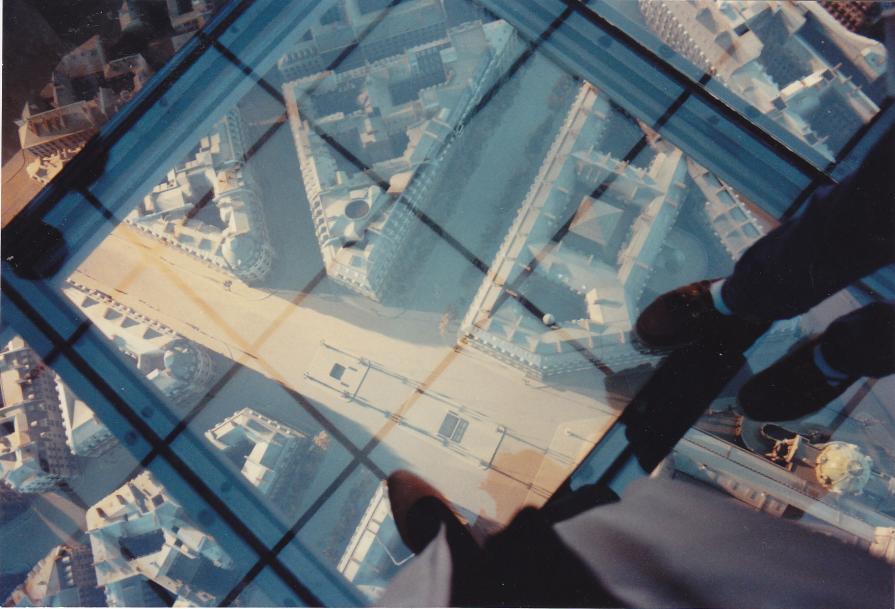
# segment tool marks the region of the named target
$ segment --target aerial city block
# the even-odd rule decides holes
[[[373,601],[412,554],[399,540],[382,477],[398,467],[413,467],[442,489],[472,525],[488,531],[508,521],[522,505],[541,505],[595,445],[662,357],[637,348],[631,329],[643,305],[672,286],[728,273],[743,250],[775,225],[769,215],[602,92],[530,46],[524,35],[476,4],[449,0],[337,0],[308,31],[295,33],[293,46],[264,77],[277,94],[256,86],[236,107],[224,109],[186,158],[172,159],[166,174],[63,285],[63,294],[148,384],[173,415],[287,524],[308,520],[297,539]],[[21,338],[13,339],[0,350],[0,516],[5,544],[20,543],[23,550],[0,561],[5,606],[216,606],[232,592],[246,569],[204,530],[195,510],[158,482],[129,441],[116,435]],[[619,9],[696,70],[709,74],[756,112],[829,160],[878,110],[886,58],[883,46],[852,31],[857,16],[836,3],[712,0],[681,2],[642,0]],[[717,401],[660,466],[659,475],[694,477],[774,516],[798,517],[895,564],[895,461],[890,430],[872,423],[890,415],[870,397],[834,435],[829,429],[836,411],[782,425],[749,421],[724,397]],[[135,53],[96,35],[65,55],[38,96],[26,103],[18,123],[22,173],[3,184],[26,200],[46,184],[214,13],[216,2],[167,0],[164,33],[154,32]],[[772,360],[817,322],[808,315],[776,324],[749,357],[753,368]],[[146,2],[125,0],[118,14],[120,33],[152,31]],[[236,605],[276,605],[261,585],[241,590]]]

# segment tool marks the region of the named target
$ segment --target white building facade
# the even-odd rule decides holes
[[[80,469],[66,442],[66,433],[55,385],[54,374],[44,366],[37,356],[18,336],[8,343],[0,354],[0,475],[5,485],[20,493],[40,493],[50,490],[64,480],[76,477]]]
[[[319,72],[284,85],[290,123],[300,162],[302,176],[327,274],[339,283],[371,299],[380,300],[387,291],[403,257],[409,231],[418,223],[416,217],[425,207],[448,152],[469,113],[487,89],[512,61],[517,38],[512,27],[501,21],[486,24],[474,20],[446,31],[445,36],[419,44],[425,37],[408,36],[406,46],[399,45],[400,35],[374,52],[377,59],[347,70]],[[389,15],[396,28],[417,13]],[[379,57],[387,48],[391,54]]]
[[[215,365],[211,355],[205,348],[188,340],[163,324],[148,318],[119,303],[103,293],[69,281],[63,289],[64,293],[97,328],[116,345],[118,349],[132,360],[135,366],[158,389],[176,405],[183,406],[190,405],[209,389],[215,378]]]

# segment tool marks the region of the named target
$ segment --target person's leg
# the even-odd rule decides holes
[[[808,201],[803,214],[786,222],[752,245],[737,263],[732,274],[720,284],[707,281],[698,282],[661,295],[641,313],[635,325],[635,336],[644,347],[665,349],[704,340],[737,348],[750,344],[775,320],[788,318],[804,312],[852,282],[895,260],[895,180],[891,175],[895,166],[895,127],[891,127],[858,170],[837,186],[821,188]]]
[[[389,476],[387,486],[392,513],[400,536],[407,547],[416,554],[421,553],[444,527],[454,559],[469,559],[478,552],[478,546],[467,528],[459,519],[449,506],[447,499],[436,489],[423,479],[408,471],[398,470]]]
[[[401,539],[413,551],[419,555],[443,530],[450,553],[451,573],[450,605],[455,606],[567,606],[612,607],[621,605],[558,537],[552,526],[555,522],[573,516],[588,508],[618,499],[611,491],[586,488],[575,492],[565,501],[548,509],[523,508],[504,529],[490,537],[480,547],[473,539],[469,531],[453,512],[442,494],[418,476],[405,471],[397,471],[388,478],[388,490],[393,514]]]
[[[735,315],[756,320],[771,321],[788,318],[802,313],[851,283],[895,261],[895,127],[892,127],[868,155],[862,166],[839,185],[818,190],[807,203],[803,214],[781,225],[751,246],[736,264],[734,271],[724,282],[721,292],[724,302]]]
[[[408,471],[398,470],[389,476],[387,483],[390,504],[396,527],[403,542],[415,554],[421,554],[442,531],[450,554],[450,604],[455,607],[458,603],[465,604],[464,600],[478,595],[483,582],[480,577],[483,551],[467,527],[456,515],[443,495],[426,481]]]
[[[489,538],[485,543],[476,573],[465,581],[460,581],[453,591],[452,604],[459,606],[520,607],[619,607],[623,604],[612,595],[601,581],[560,538],[542,510],[528,507],[519,511],[505,529]]]
[[[748,417],[758,420],[771,421],[790,420],[813,413],[840,395],[859,378],[865,376],[877,378],[895,373],[895,301],[873,303],[841,317],[834,321],[823,334],[799,345],[785,357],[750,379],[739,391],[738,402]]]
[[[540,509],[547,521],[552,524],[573,518],[583,512],[598,506],[616,502],[621,498],[609,487],[588,484],[576,490],[565,493],[558,491]]]

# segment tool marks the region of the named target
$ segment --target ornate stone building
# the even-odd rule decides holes
[[[77,463],[66,442],[65,428],[56,391],[54,374],[44,366],[37,356],[18,336],[5,346],[0,354],[0,476],[7,486],[21,493],[40,493],[51,489],[60,482],[78,475]]]

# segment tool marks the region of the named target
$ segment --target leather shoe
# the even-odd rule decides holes
[[[435,488],[417,475],[405,470],[398,470],[390,475],[387,480],[388,495],[396,527],[402,540],[409,549],[418,555],[437,534],[441,526],[452,519],[457,520],[456,516],[449,506],[447,499]]]
[[[770,327],[770,323],[750,321],[735,315],[725,315],[715,308],[710,290],[713,281],[705,280],[680,287],[661,295],[645,308],[636,321],[634,333],[637,346],[645,351],[660,352],[692,344],[700,341],[728,349],[745,350]]]

